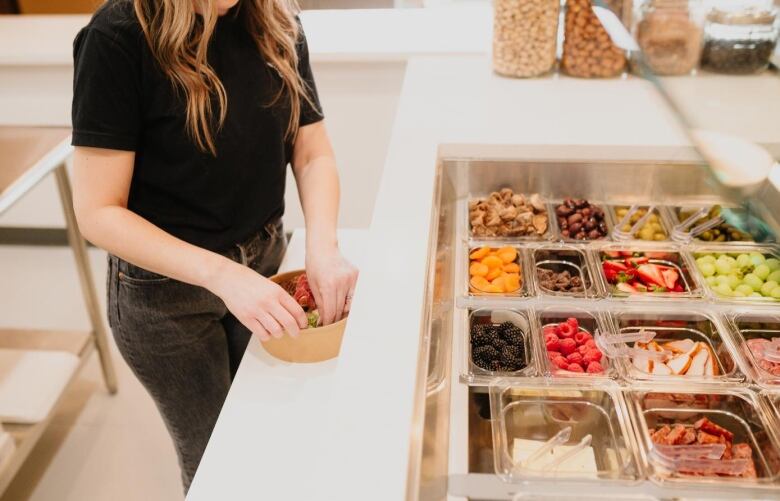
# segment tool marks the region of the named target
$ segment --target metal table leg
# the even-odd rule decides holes
[[[88,260],[85,241],[79,231],[73,207],[72,194],[66,167],[64,163],[56,168],[55,173],[61,201],[66,221],[67,237],[74,254],[83,296],[92,327],[92,332],[97,350],[106,386],[109,392],[113,395],[117,390],[117,384],[115,372],[108,345],[106,331],[95,289],[91,267]]]

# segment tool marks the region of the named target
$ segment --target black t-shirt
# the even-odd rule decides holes
[[[224,125],[215,136],[217,156],[199,150],[185,128],[185,102],[157,64],[145,39],[131,2],[127,0],[110,0],[94,16],[74,41],[74,94],[72,111],[73,145],[135,151],[135,163],[127,207],[171,234],[193,244],[212,250],[221,250],[243,240],[283,213],[286,170],[293,149],[285,134],[290,114],[289,105],[282,99],[274,107],[269,106],[281,84],[281,78],[266,62],[245,30],[242,19],[232,11],[220,18],[209,46],[208,60],[225,87],[228,103]],[[300,126],[323,119],[311,70],[306,40],[303,35],[298,45],[299,72],[310,89],[316,109],[302,99]]]

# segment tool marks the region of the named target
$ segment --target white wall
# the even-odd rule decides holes
[[[340,170],[342,190],[340,227],[367,227],[371,220],[374,201],[380,180],[405,69],[405,62],[362,63],[315,62],[313,66],[330,133],[336,152]],[[0,66],[0,124],[69,124],[72,70],[68,67],[38,67]],[[0,216],[0,226],[27,227],[62,227],[64,223],[53,178],[47,178],[16,205]],[[292,176],[288,176],[286,224],[287,228],[303,227],[303,219]]]

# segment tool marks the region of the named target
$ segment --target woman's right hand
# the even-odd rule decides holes
[[[229,311],[254,334],[258,335],[262,341],[282,337],[285,331],[295,338],[301,329],[307,327],[307,317],[301,306],[280,286],[247,267],[226,259],[207,285],[208,289],[223,300]]]

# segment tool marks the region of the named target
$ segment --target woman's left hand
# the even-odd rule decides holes
[[[310,286],[320,313],[321,324],[326,325],[339,321],[349,313],[358,275],[358,270],[342,256],[338,248],[311,250],[307,252],[306,261],[306,270]]]

